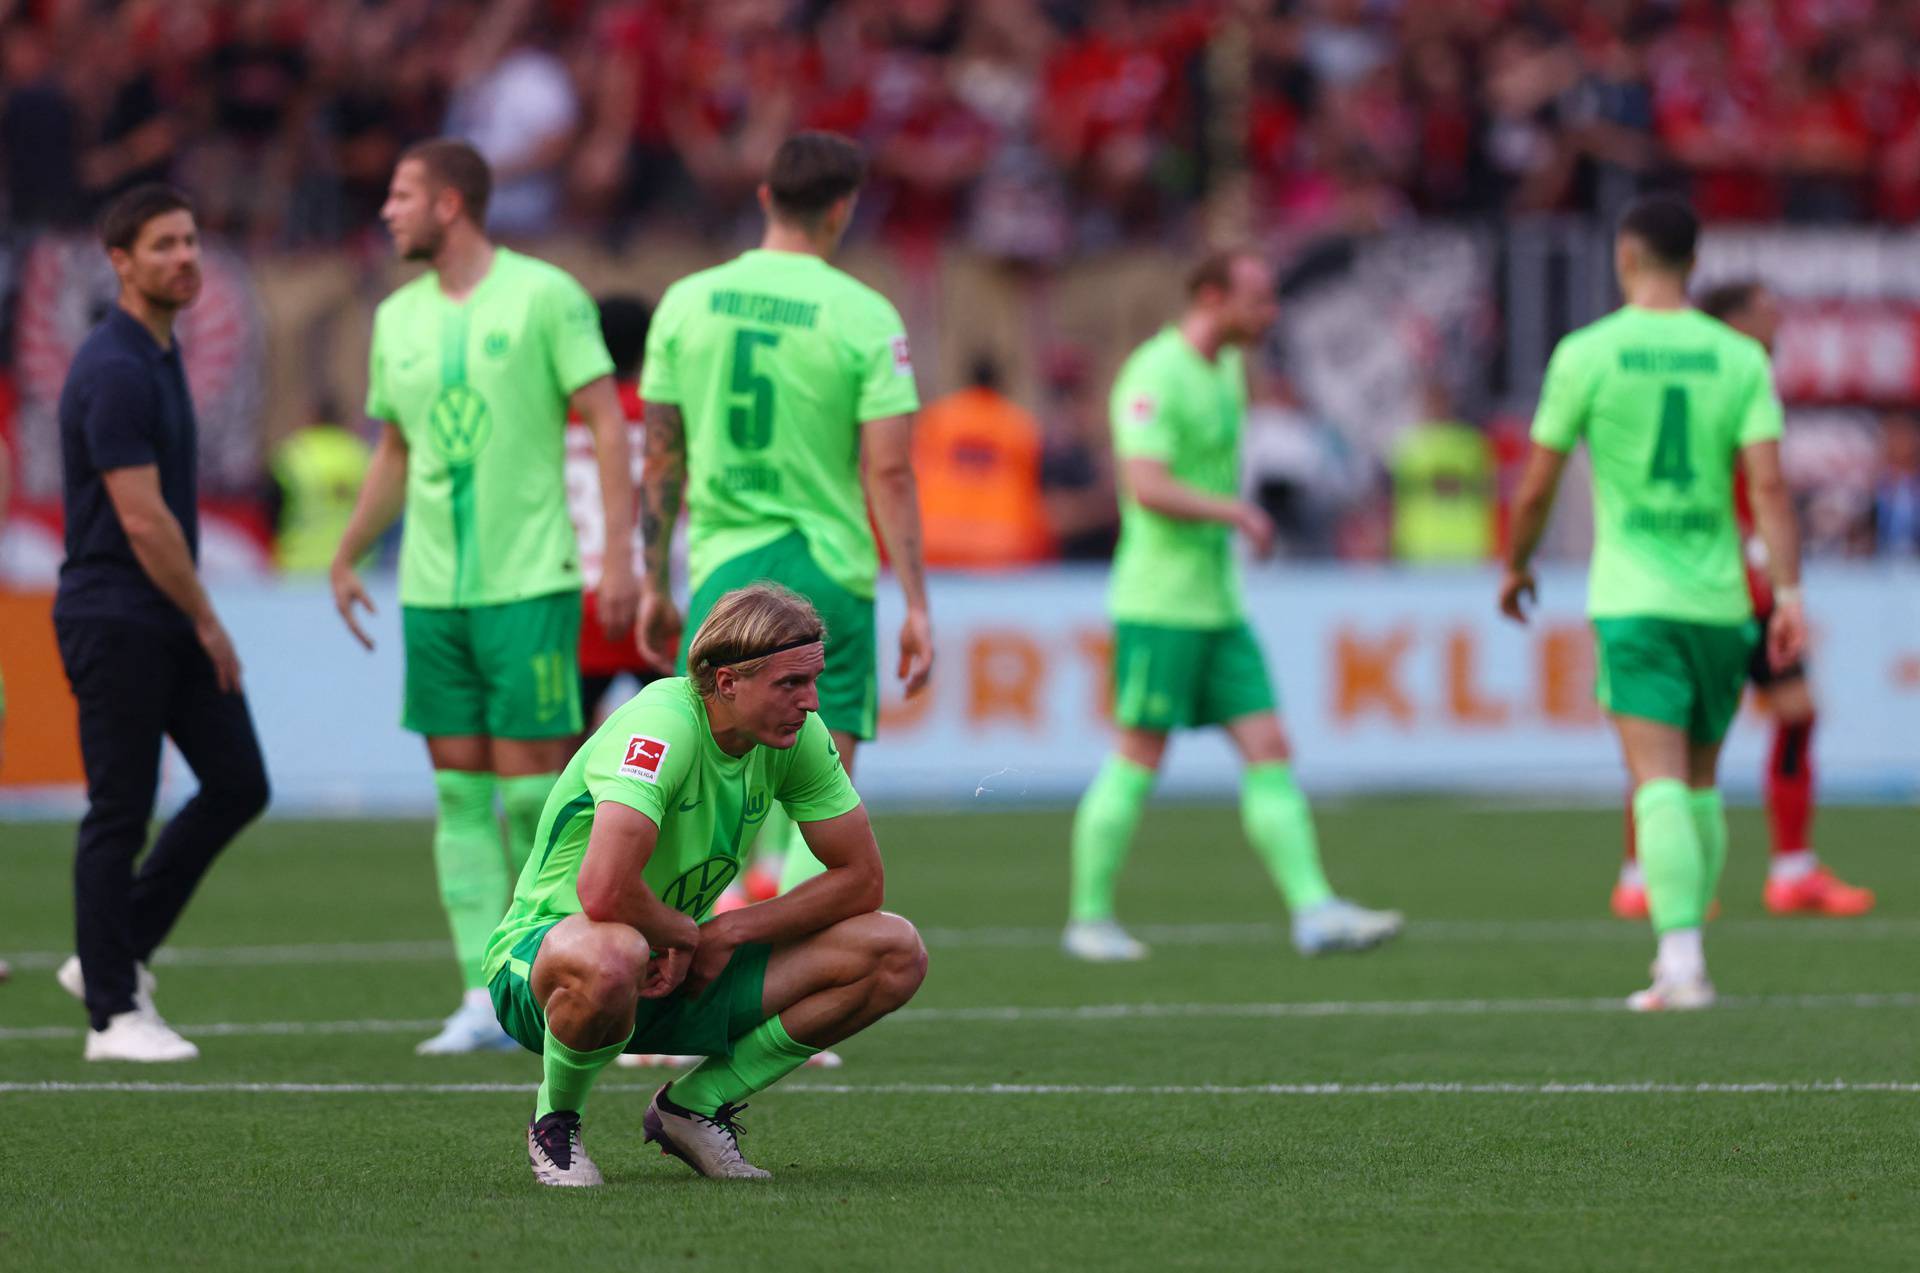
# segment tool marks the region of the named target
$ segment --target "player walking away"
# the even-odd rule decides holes
[[[1775,914],[1809,913],[1833,916],[1859,916],[1873,909],[1873,891],[1844,883],[1820,862],[1808,838],[1815,805],[1811,745],[1815,713],[1804,657],[1775,671],[1764,647],[1757,644],[1747,672],[1751,684],[1763,696],[1774,721],[1774,735],[1763,783],[1771,835],[1771,856],[1763,898],[1766,909]],[[1771,355],[1780,320],[1779,306],[1765,285],[1749,280],[1721,284],[1701,297],[1700,310],[1756,340]],[[1765,543],[1757,533],[1744,475],[1735,470],[1734,512],[1744,551],[1745,577],[1756,620],[1764,630],[1770,622],[1773,600],[1766,574]],[[1612,912],[1624,919],[1645,919],[1648,915],[1645,882],[1636,857],[1631,810],[1626,825],[1626,856],[1612,896]]]
[[[540,810],[581,726],[577,657],[583,575],[565,494],[565,419],[570,405],[594,432],[607,537],[596,611],[609,638],[629,628],[637,597],[630,552],[631,494],[627,433],[593,302],[573,279],[550,265],[493,245],[482,231],[491,181],[487,165],[469,145],[444,139],[414,145],[397,165],[382,216],[402,256],[431,266],[380,304],[374,323],[367,414],[383,426],[366,482],[330,570],[336,607],[355,637],[371,649],[354,607],[373,608],[352,565],[405,508],[399,587],[406,655],[403,725],[426,736],[438,798],[433,853],[466,993],[462,1005],[418,1052],[436,1055],[511,1045],[493,1019],[480,966],[487,940],[507,905],[513,874],[529,851]],[[506,809],[507,852],[493,811],[496,788]]]
[[[926,975],[925,949],[910,922],[881,910],[884,869],[867,816],[818,712],[828,633],[810,603],[778,585],[759,584],[717,598],[689,647],[690,676],[659,679],[615,712],[572,759],[549,797],[539,828],[540,850],[523,869],[511,908],[489,945],[486,966],[500,1023],[543,1060],[543,1079],[527,1136],[534,1178],[545,1185],[597,1186],[602,1177],[581,1146],[581,1113],[597,1074],[622,1051],[695,1054],[708,1059],[657,1092],[644,1118],[645,1137],[709,1178],[766,1178],[739,1154],[740,1114],[748,1097],[775,1083],[821,1049],[863,1030],[910,999]],[[713,902],[739,870],[756,826],[776,802],[794,819],[823,872],[775,900],[710,917]]]
[[[1706,1008],[1715,1000],[1703,953],[1702,929],[1725,859],[1728,832],[1715,774],[1721,744],[1736,712],[1759,633],[1745,584],[1731,496],[1735,459],[1744,473],[1774,588],[1766,640],[1771,666],[1783,669],[1800,656],[1805,636],[1796,529],[1778,459],[1782,414],[1761,344],[1688,306],[1687,289],[1699,226],[1688,206],[1670,196],[1650,196],[1629,207],[1616,238],[1615,261],[1625,306],[1561,340],[1550,362],[1532,433],[1534,445],[1517,499],[1510,560],[1499,598],[1502,612],[1522,623],[1536,587],[1529,569],[1570,450],[1584,437],[1593,461],[1595,535],[1587,605],[1596,635],[1597,697],[1616,727],[1634,788],[1633,817],[1658,951],[1651,987],[1628,998],[1638,1011]]]
[[[1240,499],[1240,451],[1247,392],[1242,350],[1262,338],[1277,316],[1271,267],[1255,254],[1225,251],[1208,257],[1190,275],[1186,313],[1135,351],[1121,369],[1110,398],[1115,451],[1123,467],[1122,530],[1111,577],[1108,605],[1115,625],[1113,674],[1118,744],[1081,800],[1073,826],[1070,918],[1061,943],[1069,956],[1096,961],[1139,959],[1149,952],[1114,919],[1114,887],[1173,730],[1222,725],[1243,757],[1242,826],[1291,908],[1293,945],[1303,954],[1362,949],[1382,943],[1400,931],[1400,914],[1365,909],[1336,897],[1324,876],[1310,810],[1292,775],[1288,742],[1260,649],[1245,618],[1231,539],[1237,529],[1260,557],[1271,551],[1275,529],[1263,511]]]
[[[878,562],[869,509],[905,598],[907,615],[899,635],[898,675],[909,697],[925,687],[933,656],[917,499],[910,459],[912,422],[919,403],[903,323],[888,300],[829,264],[851,218],[865,168],[858,146],[835,134],[808,131],[783,142],[758,193],[768,223],[761,247],[676,283],[664,294],[650,331],[642,381],[647,417],[647,459],[641,498],[646,560],[640,614],[642,649],[658,659],[673,655],[683,629],[671,598],[670,539],[684,497],[689,510],[690,619],[694,628],[723,593],[761,579],[776,580],[809,599],[824,616],[829,632],[819,711],[850,774],[859,742],[874,738],[878,707],[874,598]],[[786,890],[822,868],[790,838],[781,885]]]

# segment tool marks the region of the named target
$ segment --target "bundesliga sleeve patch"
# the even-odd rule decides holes
[[[905,334],[894,335],[891,341],[894,369],[897,375],[911,375],[913,371],[908,341]]]
[[[1157,401],[1152,395],[1143,393],[1135,396],[1128,405],[1128,414],[1132,423],[1139,425],[1152,424],[1157,411]]]
[[[619,769],[620,776],[639,779],[649,783],[657,783],[659,770],[670,747],[669,742],[644,736],[635,735],[630,737],[623,762]]]

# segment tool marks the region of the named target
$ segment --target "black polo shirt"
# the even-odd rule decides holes
[[[164,350],[139,321],[117,304],[79,347],[69,370],[58,406],[63,466],[66,559],[62,565],[54,609],[55,619],[107,618],[186,625],[186,615],[152,583],[136,559],[101,476],[110,470],[155,464],[164,501],[178,521],[196,561],[198,548],[196,423],[177,342]]]

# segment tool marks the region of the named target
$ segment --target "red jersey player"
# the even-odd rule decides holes
[[[1764,903],[1769,913],[1855,916],[1871,911],[1876,898],[1870,890],[1846,884],[1820,863],[1808,840],[1815,800],[1810,742],[1816,716],[1804,659],[1778,671],[1771,667],[1764,646],[1757,646],[1749,669],[1752,686],[1763,696],[1774,723],[1774,736],[1764,783],[1772,846]],[[1700,309],[1759,341],[1770,352],[1781,319],[1777,301],[1758,281],[1741,281],[1718,286],[1701,298]],[[1774,603],[1765,568],[1765,548],[1756,535],[1744,480],[1736,474],[1735,513],[1747,553],[1747,578],[1755,616],[1764,629]],[[1621,918],[1645,919],[1648,902],[1635,854],[1632,817],[1628,817],[1626,858],[1611,898],[1612,911]]]

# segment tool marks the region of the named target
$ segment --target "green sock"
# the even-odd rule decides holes
[[[1690,791],[1690,810],[1701,851],[1703,868],[1702,875],[1701,914],[1704,919],[1715,898],[1727,856],[1728,838],[1724,802],[1717,788]]]
[[[1633,812],[1639,859],[1645,880],[1653,928],[1660,934],[1675,929],[1700,927],[1704,914],[1704,856],[1688,789],[1681,780],[1668,778],[1644,782],[1633,795]]]
[[[1139,818],[1156,779],[1155,771],[1115,753],[1109,756],[1078,804],[1071,833],[1070,919],[1077,922],[1112,918],[1117,877],[1129,851]]]
[[[578,1051],[556,1038],[549,1027],[544,1033],[542,1054],[543,1080],[537,1092],[535,1116],[537,1120],[556,1110],[581,1113],[588,1093],[598,1074],[622,1052],[632,1036],[631,1030],[626,1039],[592,1051]]]
[[[735,1039],[731,1057],[710,1057],[671,1084],[670,1099],[675,1103],[700,1115],[711,1116],[723,1105],[735,1104],[775,1083],[821,1050],[792,1040],[776,1015]]]
[[[434,775],[438,812],[433,841],[433,852],[442,900],[449,920],[457,960],[467,990],[485,988],[482,964],[487,944],[507,908],[511,886],[493,806],[495,780],[492,774],[440,769]]]
[[[789,822],[787,844],[784,850],[778,891],[780,895],[785,895],[801,884],[821,874],[826,870],[805,843],[798,824]]]
[[[1325,902],[1334,896],[1323,870],[1310,808],[1292,775],[1290,765],[1280,762],[1250,765],[1243,776],[1241,809],[1243,829],[1279,888],[1290,910],[1296,913]]]
[[[506,816],[508,849],[515,877],[524,866],[532,850],[538,826],[547,798],[559,776],[556,772],[500,778],[499,783]]]

